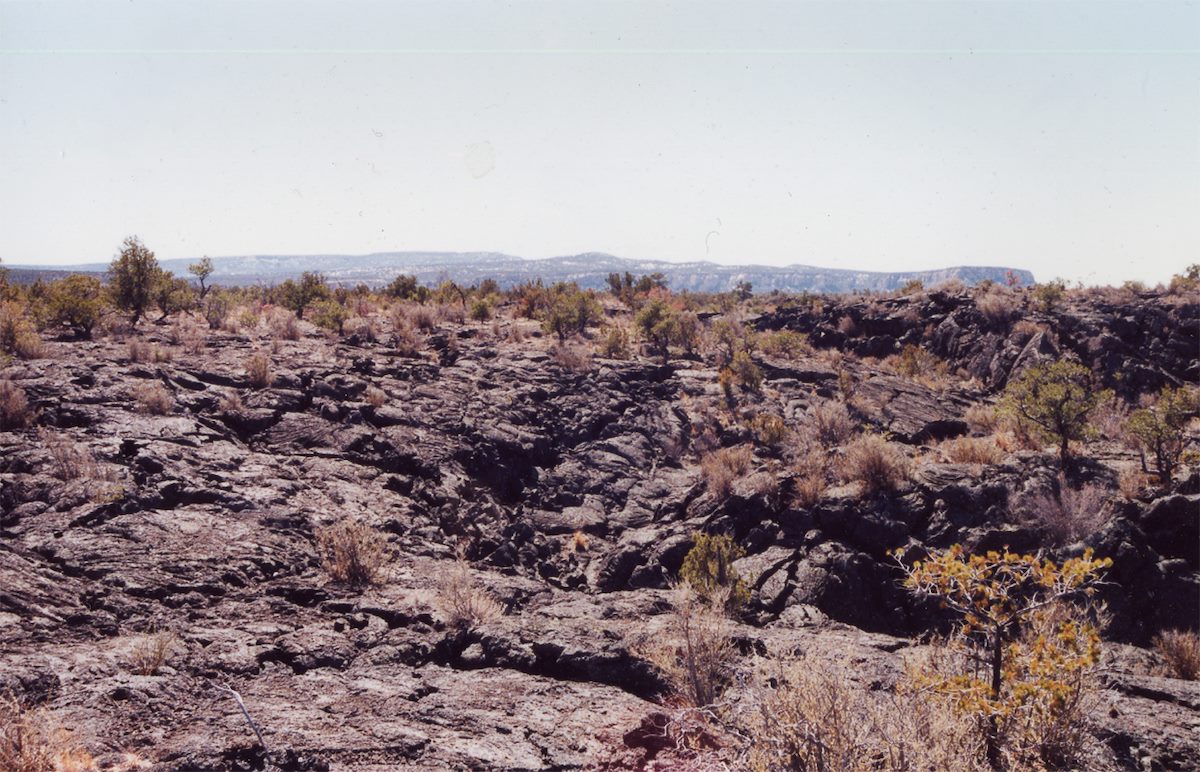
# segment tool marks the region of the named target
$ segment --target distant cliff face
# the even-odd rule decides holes
[[[676,263],[622,258],[600,253],[531,260],[498,253],[427,253],[407,252],[363,255],[297,255],[213,257],[215,282],[230,284],[274,284],[308,271],[321,271],[331,283],[383,285],[402,273],[416,276],[421,283],[432,286],[448,279],[468,285],[490,277],[505,287],[540,278],[544,282],[573,281],[586,288],[603,288],[610,273],[665,274],[669,287],[677,291],[714,292],[731,290],[740,282],[750,282],[757,293],[775,290],[790,292],[845,292],[895,289],[914,279],[929,287],[955,278],[971,286],[985,279],[1003,283],[1011,275],[1023,285],[1035,283],[1031,272],[1017,268],[965,266],[926,271],[872,272],[798,265],[776,267],[759,265],[730,266],[707,262]],[[184,276],[191,259],[163,260],[162,267]],[[60,270],[104,271],[105,263],[55,268]]]

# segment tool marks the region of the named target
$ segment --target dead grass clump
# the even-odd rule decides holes
[[[301,337],[298,320],[294,312],[279,308],[273,308],[268,318],[268,324],[273,338],[291,341],[298,341]],[[255,326],[257,322],[256,316],[255,321]]]
[[[508,335],[507,337],[509,342],[518,344],[522,343],[529,337],[529,333],[519,320],[514,318],[508,329]]]
[[[810,508],[819,503],[827,488],[827,482],[824,473],[806,472],[795,478],[793,490],[793,498],[795,505],[801,508]]]
[[[790,435],[790,431],[782,417],[776,414],[764,412],[755,417],[751,423],[756,439],[762,444],[770,448],[778,448],[786,442]]]
[[[1127,423],[1130,412],[1129,404],[1115,395],[1100,401],[1089,417],[1088,422],[1100,437],[1118,442],[1128,442],[1127,433]]]
[[[471,571],[466,561],[460,557],[441,579],[438,589],[436,605],[445,622],[450,626],[462,630],[469,630],[499,619],[503,614],[503,606],[495,597],[475,584]]]
[[[964,415],[964,419],[972,431],[982,434],[991,434],[996,431],[1000,423],[1000,419],[995,408],[991,405],[977,404],[968,408]]]
[[[437,310],[437,315],[440,320],[462,325],[466,319],[466,309],[461,305],[454,303],[440,305]]]
[[[575,530],[569,542],[569,550],[578,553],[587,551],[590,543],[587,535],[579,530]]]
[[[1016,295],[1009,289],[1000,285],[993,284],[976,297],[976,307],[988,320],[997,325],[1005,325],[1016,315],[1019,303]]]
[[[1200,636],[1194,631],[1170,630],[1163,632],[1155,637],[1153,643],[1154,649],[1164,661],[1166,674],[1170,677],[1192,681],[1200,680]]]
[[[364,400],[375,409],[381,408],[388,401],[387,393],[382,389],[375,386],[368,386],[364,394]]]
[[[361,587],[375,583],[389,558],[389,551],[383,534],[358,520],[348,519],[335,525],[316,530],[317,549],[324,569],[334,581],[347,584],[353,587]]]
[[[235,390],[230,390],[221,394],[218,401],[218,408],[221,412],[234,413],[238,413],[244,410],[244,405],[240,393]]]
[[[728,606],[729,588],[717,586],[706,601],[689,588],[681,586],[676,588],[667,628],[643,653],[663,674],[678,698],[691,707],[702,707],[714,704],[730,683],[738,652],[732,641],[732,623],[725,611]]]
[[[154,415],[165,415],[171,412],[174,406],[174,398],[172,394],[163,384],[156,382],[141,384],[134,389],[134,396],[139,407],[143,412]]]
[[[1148,474],[1134,467],[1127,467],[1120,470],[1118,474],[1118,488],[1123,497],[1130,500],[1137,500],[1148,487],[1152,484],[1153,478]]]
[[[847,482],[856,481],[861,483],[865,493],[870,494],[897,490],[908,481],[910,473],[909,460],[901,448],[877,435],[864,435],[854,441],[847,447],[838,467],[840,477]]]
[[[959,437],[941,443],[938,448],[950,463],[974,464],[985,465],[997,464],[1003,461],[1006,455],[996,444],[994,440],[986,438]]]
[[[29,406],[25,391],[10,379],[0,379],[0,430],[10,431],[23,428],[32,423],[33,413]]]
[[[724,499],[730,494],[734,482],[746,475],[750,468],[752,457],[752,450],[747,444],[718,450],[707,455],[701,461],[701,470],[708,490],[715,498]]]
[[[80,479],[92,479],[98,476],[98,467],[94,456],[89,450],[60,433],[54,433],[47,430],[41,430],[38,438],[49,451],[53,460],[53,473],[59,479],[65,481]]]
[[[143,363],[152,360],[152,350],[149,344],[140,340],[130,340],[127,346],[127,358],[130,363]]]
[[[587,372],[593,369],[593,362],[591,354],[582,348],[561,344],[553,346],[550,350],[551,358],[563,368],[572,372],[581,373]]]
[[[971,761],[972,753],[963,754],[970,727],[952,725],[948,715],[941,720],[928,721],[931,707],[908,695],[875,694],[850,680],[838,666],[804,655],[793,662],[761,664],[749,698],[741,732],[750,739],[746,754],[746,768],[759,771],[786,769],[818,772],[828,770],[983,769]],[[949,764],[921,764],[918,758],[932,762],[938,757]]]
[[[886,357],[882,363],[885,367],[889,367],[902,376],[923,382],[946,376],[948,369],[947,363],[925,349],[915,345],[910,344],[903,347],[900,353]]]
[[[268,355],[262,352],[257,352],[249,357],[246,361],[245,368],[246,374],[252,386],[256,388],[265,388],[271,385],[274,379],[271,367],[271,361]]]
[[[826,401],[815,406],[808,412],[808,421],[817,439],[826,447],[833,447],[844,443],[856,428],[856,424],[850,415],[849,411],[843,402],[833,401]]]
[[[1108,491],[1100,485],[1089,484],[1077,489],[1071,488],[1064,476],[1060,474],[1053,489],[1025,494],[1019,498],[1013,511],[1018,522],[1043,532],[1056,545],[1070,544],[1100,529],[1110,519],[1105,507],[1109,497]]]
[[[182,346],[186,352],[193,355],[198,354],[204,349],[207,343],[207,331],[204,326],[193,322],[185,322],[174,327],[172,331],[172,337],[175,343]]]
[[[179,642],[179,637],[172,631],[160,631],[140,638],[134,646],[130,658],[130,669],[132,673],[144,676],[152,676],[157,674],[160,668],[164,665],[174,652]]]
[[[87,772],[98,769],[90,754],[76,743],[70,733],[54,722],[42,711],[28,709],[12,696],[0,696],[0,770],[7,772]]]
[[[439,316],[437,311],[429,306],[419,305],[404,307],[407,318],[410,325],[423,332],[432,332],[436,330]]]
[[[355,337],[361,340],[372,342],[376,342],[378,335],[378,328],[374,321],[368,318],[356,316],[346,320],[343,325],[342,330],[344,335],[348,337]]]

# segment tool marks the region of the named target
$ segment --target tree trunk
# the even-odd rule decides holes
[[[998,702],[1000,697],[1002,673],[1003,641],[1002,627],[997,627],[993,632],[991,695],[993,702]],[[999,725],[998,718],[994,713],[988,717],[988,724],[986,740],[986,754],[989,765],[994,769],[1002,769],[999,744]]]

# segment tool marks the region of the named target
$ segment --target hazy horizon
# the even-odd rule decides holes
[[[0,208],[7,213],[0,249],[5,264],[47,265],[105,262],[135,233],[162,259],[248,255],[365,254],[396,251],[497,252],[534,259],[596,251],[633,259],[779,266],[797,264],[868,271],[928,270],[961,265],[1007,266],[1086,283],[1159,282],[1200,259],[1200,78],[1196,73],[1200,8],[1195,2],[904,2],[786,4],[524,3],[512,8],[490,3],[0,3]]]

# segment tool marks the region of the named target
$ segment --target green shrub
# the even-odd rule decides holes
[[[630,351],[629,335],[625,328],[617,326],[611,326],[600,343],[600,352],[603,357],[614,359],[628,359]]]
[[[763,378],[762,373],[747,351],[739,351],[734,356],[728,367],[728,371],[732,374],[734,382],[743,389],[750,392],[757,392],[761,389]]]
[[[199,300],[203,302],[212,287],[206,284],[207,280],[215,270],[212,260],[209,257],[205,256],[195,263],[191,264],[187,267],[188,272],[195,276],[199,284]]]
[[[113,260],[109,269],[109,287],[114,305],[121,309],[131,313],[131,324],[136,325],[154,300],[154,293],[160,278],[161,270],[153,252],[146,248],[135,235],[125,239],[120,253]]]
[[[1066,293],[1066,286],[1064,280],[1057,279],[1046,283],[1035,285],[1032,290],[1037,308],[1044,312],[1051,312],[1060,305]]]
[[[786,359],[794,359],[804,355],[812,354],[813,350],[807,335],[787,330],[776,331],[759,336],[759,347],[765,354]]]
[[[491,303],[485,299],[481,298],[476,300],[472,303],[469,315],[472,320],[479,322],[484,322],[490,320],[492,315],[492,310]]]
[[[1058,443],[1061,460],[1065,462],[1069,456],[1069,444],[1071,440],[1084,440],[1095,434],[1087,419],[1103,399],[1109,398],[1110,394],[1097,388],[1091,371],[1080,364],[1064,360],[1059,360],[1046,364],[1032,367],[1007,385],[1003,402],[1005,409],[1023,425],[1031,425],[1036,434],[1047,440]]]
[[[48,287],[43,305],[44,322],[49,325],[69,327],[77,337],[91,339],[93,329],[99,322],[106,308],[105,297],[102,284],[97,278],[80,274],[74,274],[55,282]]]
[[[313,306],[313,313],[312,320],[317,326],[337,334],[342,334],[345,322],[349,317],[349,313],[344,306],[332,299],[317,301]]]
[[[43,355],[43,345],[34,325],[30,319],[24,303],[15,301],[0,301],[0,354],[5,354],[24,359],[35,359]]]
[[[331,293],[322,274],[313,272],[304,272],[299,282],[289,279],[285,281],[274,291],[280,305],[294,312],[298,318],[302,319],[305,310],[317,301],[328,298]]]
[[[745,551],[727,535],[711,535],[704,533],[697,533],[694,538],[694,545],[685,557],[680,572],[680,578],[700,597],[706,600],[716,597],[720,590],[728,591],[727,609],[732,610],[744,604],[750,593],[732,563],[745,555]]]
[[[589,326],[595,325],[603,316],[603,311],[593,291],[581,291],[575,285],[559,284],[550,290],[551,297],[544,324],[546,331],[557,335],[561,343],[569,336],[576,333],[584,334]]]
[[[1156,470],[1164,482],[1169,483],[1180,462],[1187,440],[1187,424],[1198,408],[1196,399],[1184,389],[1176,389],[1168,386],[1161,391],[1153,405],[1133,412],[1127,421],[1127,430],[1143,452],[1149,450],[1155,458]],[[1143,469],[1147,466],[1143,455]]]

